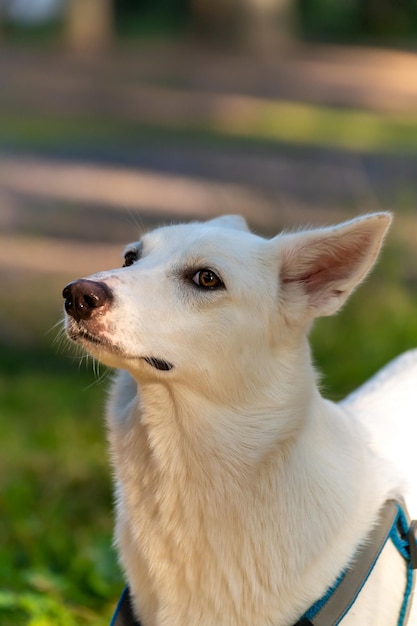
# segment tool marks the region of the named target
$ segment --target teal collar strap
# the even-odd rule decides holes
[[[298,622],[293,626],[337,626],[349,611],[372,572],[386,544],[390,540],[404,559],[407,567],[407,578],[403,601],[396,626],[405,626],[411,606],[411,599],[415,578],[415,570],[417,566],[417,549],[416,536],[417,522],[409,522],[407,510],[404,503],[396,500],[387,500],[381,510],[379,523],[371,532],[365,545],[359,548],[352,564],[346,568],[321,599],[314,603]]]

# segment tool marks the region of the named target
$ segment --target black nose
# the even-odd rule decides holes
[[[63,291],[63,296],[65,300],[65,311],[77,321],[84,320],[88,320],[96,312],[104,312],[104,308],[108,308],[113,300],[113,294],[110,288],[106,284],[102,282],[84,279],[80,279],[68,284]]]

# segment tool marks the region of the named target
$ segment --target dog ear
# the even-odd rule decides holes
[[[280,275],[283,291],[287,301],[293,301],[302,294],[303,304],[307,304],[307,311],[310,317],[326,316],[335,313],[343,304],[357,285],[363,280],[375,262],[384,237],[391,222],[391,215],[387,213],[376,213],[361,217],[334,227],[278,236],[281,265]]]
[[[242,216],[229,214],[230,215],[224,215],[213,219],[208,222],[210,225],[217,226],[239,230],[249,231],[248,225],[246,221]]]

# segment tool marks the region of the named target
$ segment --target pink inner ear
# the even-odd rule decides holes
[[[349,267],[346,266],[346,258],[341,259],[330,252],[327,253],[321,253],[321,256],[315,259],[308,268],[303,271],[299,267],[299,273],[290,277],[286,276],[283,281],[285,283],[296,282],[303,283],[308,294],[316,291],[324,286],[347,278],[349,274]]]
[[[305,243],[298,251],[294,250],[291,261],[284,264],[282,275],[283,284],[296,282],[304,284],[306,293],[310,294],[319,291],[327,286],[332,287],[333,293],[344,290],[338,288],[338,283],[347,281],[357,272],[364,258],[369,252],[369,248],[372,241],[371,234],[365,231],[359,234],[355,232],[354,236],[332,237],[313,242]]]

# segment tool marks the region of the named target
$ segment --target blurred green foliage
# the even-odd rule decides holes
[[[330,0],[294,0],[297,28],[300,39],[331,42],[386,44],[413,44],[417,35],[417,4],[412,0],[341,0],[337,2]],[[211,15],[214,21],[221,22],[228,10],[221,10],[221,2],[214,6],[207,12],[210,3],[195,3],[184,0],[117,0],[114,4],[114,29],[117,36],[121,38],[179,36],[195,31],[200,33],[202,16]],[[43,43],[57,38],[62,30],[62,18],[55,22],[43,24],[23,25],[3,19],[2,30],[7,37],[21,43],[26,41]],[[213,38],[218,31],[213,30]],[[239,16],[239,7],[235,13]]]
[[[342,41],[355,43],[359,41],[376,43],[388,43],[415,40],[417,33],[417,4],[411,0],[340,0],[336,3],[332,0],[294,0],[295,11],[298,16],[298,27],[303,38],[327,41]],[[115,12],[117,28],[120,35],[152,33],[157,32],[158,28],[163,32],[170,29],[174,32],[180,26],[192,26],[193,14],[193,4],[184,0],[119,0],[115,5]],[[214,8],[214,12],[218,14],[217,20],[222,18],[222,10]]]
[[[304,36],[310,39],[326,41],[359,43],[357,41],[377,43],[398,43],[402,41],[414,41],[417,34],[417,4],[409,0],[343,0],[337,3],[330,0],[301,0],[298,4],[301,30]]]
[[[119,0],[115,5],[115,25],[117,34],[123,38],[127,37],[150,36],[155,35],[162,36],[172,34],[179,34],[183,33],[189,24],[190,19],[189,4],[186,0],[142,0],[133,2],[130,0]]]

